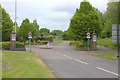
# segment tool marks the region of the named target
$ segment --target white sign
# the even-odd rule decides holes
[[[96,35],[93,35],[93,42],[96,42]]]
[[[16,34],[12,34],[12,41],[16,41]]]
[[[117,26],[119,26],[119,44],[120,42],[120,25],[114,24],[112,26],[112,42],[113,44],[117,44],[117,34],[118,36],[117,31]]]
[[[87,32],[86,36],[87,34],[87,38],[90,38],[90,34],[91,36],[90,32]]]
[[[29,32],[28,34],[28,38],[32,38],[32,32]]]

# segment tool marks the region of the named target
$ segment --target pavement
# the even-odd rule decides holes
[[[79,51],[74,49],[74,46],[69,46],[69,41],[63,41],[63,43],[61,43],[54,45],[52,49],[44,49],[36,48],[32,48],[32,51],[38,53],[40,57],[48,67],[51,72],[58,78],[118,78],[118,61],[108,60],[110,59],[101,58],[87,54],[83,51]]]

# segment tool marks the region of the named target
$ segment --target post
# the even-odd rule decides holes
[[[14,31],[11,32],[10,43],[10,50],[13,51],[15,50],[16,46],[16,35]]]
[[[31,40],[30,38],[29,42],[30,40],[29,45],[30,53],[32,50],[31,49],[31,45],[30,44]]]
[[[17,10],[17,0],[15,0],[15,34],[16,32],[16,22],[17,16],[16,18]]]
[[[118,51],[117,57],[119,57],[119,24],[117,27],[117,39]]]
[[[88,52],[89,50],[89,37],[88,39]],[[91,28],[88,28],[88,33],[90,29]]]

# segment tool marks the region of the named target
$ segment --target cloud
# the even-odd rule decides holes
[[[66,31],[69,26],[69,22],[71,18],[74,14],[76,10],[76,8],[79,8],[80,6],[80,2],[83,0],[17,0],[17,18],[18,16],[17,21],[19,25],[20,25],[23,19],[28,18],[29,18],[31,22],[35,19],[37,19],[38,23],[40,26],[40,28],[45,27],[51,30],[58,29],[62,30],[64,31],[65,29]],[[4,7],[6,11],[10,14],[11,18],[13,21],[14,23],[15,15],[14,17],[15,7],[15,3],[14,1],[16,0],[2,0],[2,2],[1,2],[3,9]],[[101,11],[104,12],[107,6],[105,0],[88,0],[93,6],[97,8]]]

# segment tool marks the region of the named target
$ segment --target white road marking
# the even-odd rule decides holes
[[[71,59],[73,58],[66,55],[63,55],[66,57]]]
[[[118,74],[107,70],[99,67],[97,67],[97,69],[107,72],[113,74],[117,76],[120,76]]]
[[[76,61],[84,64],[88,64],[88,63],[75,59],[74,60]],[[68,58],[72,59],[73,58],[66,55],[62,55]]]
[[[75,59],[73,59],[79,62],[84,64],[88,64],[88,63]]]

